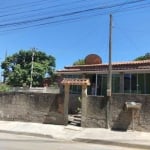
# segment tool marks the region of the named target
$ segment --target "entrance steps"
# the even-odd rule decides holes
[[[72,115],[68,115],[68,123],[72,125],[79,126],[81,126],[81,114],[74,114]]]

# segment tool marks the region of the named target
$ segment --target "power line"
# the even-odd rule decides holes
[[[13,13],[5,14],[0,16],[0,17],[4,17],[9,16],[21,14],[28,12],[28,13],[36,11],[36,13],[37,11],[39,15],[39,11],[44,10],[51,8],[62,6],[64,6],[69,3],[64,3],[66,4],[61,4],[47,7],[36,9],[34,9],[29,11],[25,11]],[[102,8],[103,9],[104,9],[108,9],[107,6],[108,8],[107,4],[105,7],[104,5],[104,8],[103,7],[103,5],[101,8],[97,8],[100,9]],[[80,0],[76,1],[73,2],[73,3],[77,3],[82,1]],[[127,4],[129,4],[129,2],[127,3],[120,4],[122,5],[120,6]],[[134,3],[134,0],[133,2],[130,2],[130,3]],[[137,3],[139,1],[135,1]],[[117,6],[116,4],[116,6],[114,5],[116,8]],[[88,10],[86,11],[90,11],[92,10]],[[72,4],[72,2],[70,3],[70,4]],[[83,1],[85,2],[86,0]]]
[[[100,13],[98,14],[92,14],[94,15],[90,14],[86,16],[80,17],[79,17],[64,19],[58,20],[46,22],[47,23],[34,24],[36,25],[30,25],[22,27],[18,27],[11,29],[0,31],[1,33],[5,33],[6,32],[18,30],[23,29],[35,27],[40,27],[52,24],[60,24],[61,23],[62,24],[67,22],[71,22],[69,23],[79,21],[82,19],[82,20],[85,19],[89,19],[91,17],[96,17],[102,15],[106,15],[106,13]]]
[[[144,1],[142,0],[136,0],[138,1],[131,2],[127,2],[116,4],[114,6],[114,4],[106,6],[98,7],[87,9],[82,10],[78,11],[71,12],[57,15],[51,16],[40,18],[38,18],[30,20],[24,20],[19,22],[15,22],[3,24],[0,24],[0,27],[15,25],[18,25],[26,23],[31,23],[41,21],[50,19],[55,18],[61,17],[70,16],[78,14],[87,13],[85,12],[90,12],[98,10],[108,9],[124,5],[126,5],[139,2]]]
[[[150,6],[150,2],[142,4],[139,4],[132,6],[127,7],[113,11],[113,13],[119,13],[126,12],[133,11],[141,9],[149,8]]]
[[[23,14],[35,12],[38,12],[39,15],[39,11],[47,10],[48,9],[57,8],[70,5],[75,4],[80,4],[82,2],[83,4],[83,0],[78,0],[74,1],[62,3],[57,4],[49,6],[43,7],[42,8],[40,4],[40,8],[37,8],[30,10],[23,11],[14,13],[10,12],[12,13],[3,14],[1,13],[3,15],[0,15],[0,18],[5,17],[18,15]],[[88,0],[84,0],[84,3],[87,2],[89,3]],[[31,8],[33,8],[32,6]],[[77,9],[76,7],[75,9]],[[66,11],[66,8],[65,9]]]
[[[93,16],[98,14],[100,10],[101,11],[107,11],[104,13],[106,13],[112,10],[111,9],[120,7],[121,6],[130,6],[134,4],[136,4],[146,1],[144,0],[136,0],[132,1],[126,2],[112,4],[100,6],[86,9],[82,9],[78,11],[73,11],[65,13],[63,13],[61,12],[60,14],[43,17],[41,17],[30,19],[29,19],[13,22],[4,23],[0,24],[0,29],[7,29],[14,30],[11,28],[15,28],[15,30],[20,29],[37,26],[39,25],[40,26],[53,23],[64,22],[65,20],[65,22],[73,20],[76,20],[77,17],[78,15],[78,17],[77,21],[80,17],[81,18],[85,16],[81,16],[82,15],[89,15],[89,13],[93,13]],[[79,1],[74,1],[77,2],[81,2],[81,0],[77,0]],[[72,17],[70,18],[65,18],[67,17]],[[75,16],[76,18],[74,18]],[[55,20],[56,19],[58,20]]]
[[[12,9],[16,9],[28,6],[40,5],[38,4],[41,3],[42,1],[42,3],[46,1],[49,1],[47,0],[38,0],[40,1],[36,1],[23,3],[12,5],[10,5],[6,7],[0,7],[0,10],[5,10],[5,9],[7,10],[10,9],[8,10]]]

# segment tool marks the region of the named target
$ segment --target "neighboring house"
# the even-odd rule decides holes
[[[124,62],[112,63],[112,93],[129,93],[146,94],[150,94],[150,60],[143,60],[141,61],[136,61]],[[63,78],[89,78],[92,85],[88,87],[88,95],[98,95],[103,96],[101,95],[106,95],[107,83],[108,68],[108,64],[103,64],[101,58],[97,55],[93,54],[89,54],[85,59],[85,65],[68,66],[66,67],[62,70],[58,70],[57,73],[58,75],[62,75]],[[72,85],[74,86],[71,86],[70,92],[74,94],[78,94],[82,91],[80,86]]]

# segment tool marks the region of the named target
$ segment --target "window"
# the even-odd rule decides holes
[[[112,93],[119,93],[120,91],[120,75],[118,74],[113,74],[112,77]]]

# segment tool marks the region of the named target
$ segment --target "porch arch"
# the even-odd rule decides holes
[[[79,79],[77,78],[71,79],[73,78],[64,78],[61,82],[61,84],[63,84],[65,88],[64,89],[64,95],[65,93],[64,98],[64,124],[67,125],[68,123],[68,111],[69,97],[70,85],[78,85],[82,86],[82,114],[81,121],[81,125],[82,127],[82,123],[85,119],[86,115],[86,107],[87,103],[86,105],[87,90],[87,86],[91,85],[90,84],[90,80],[86,78]]]

